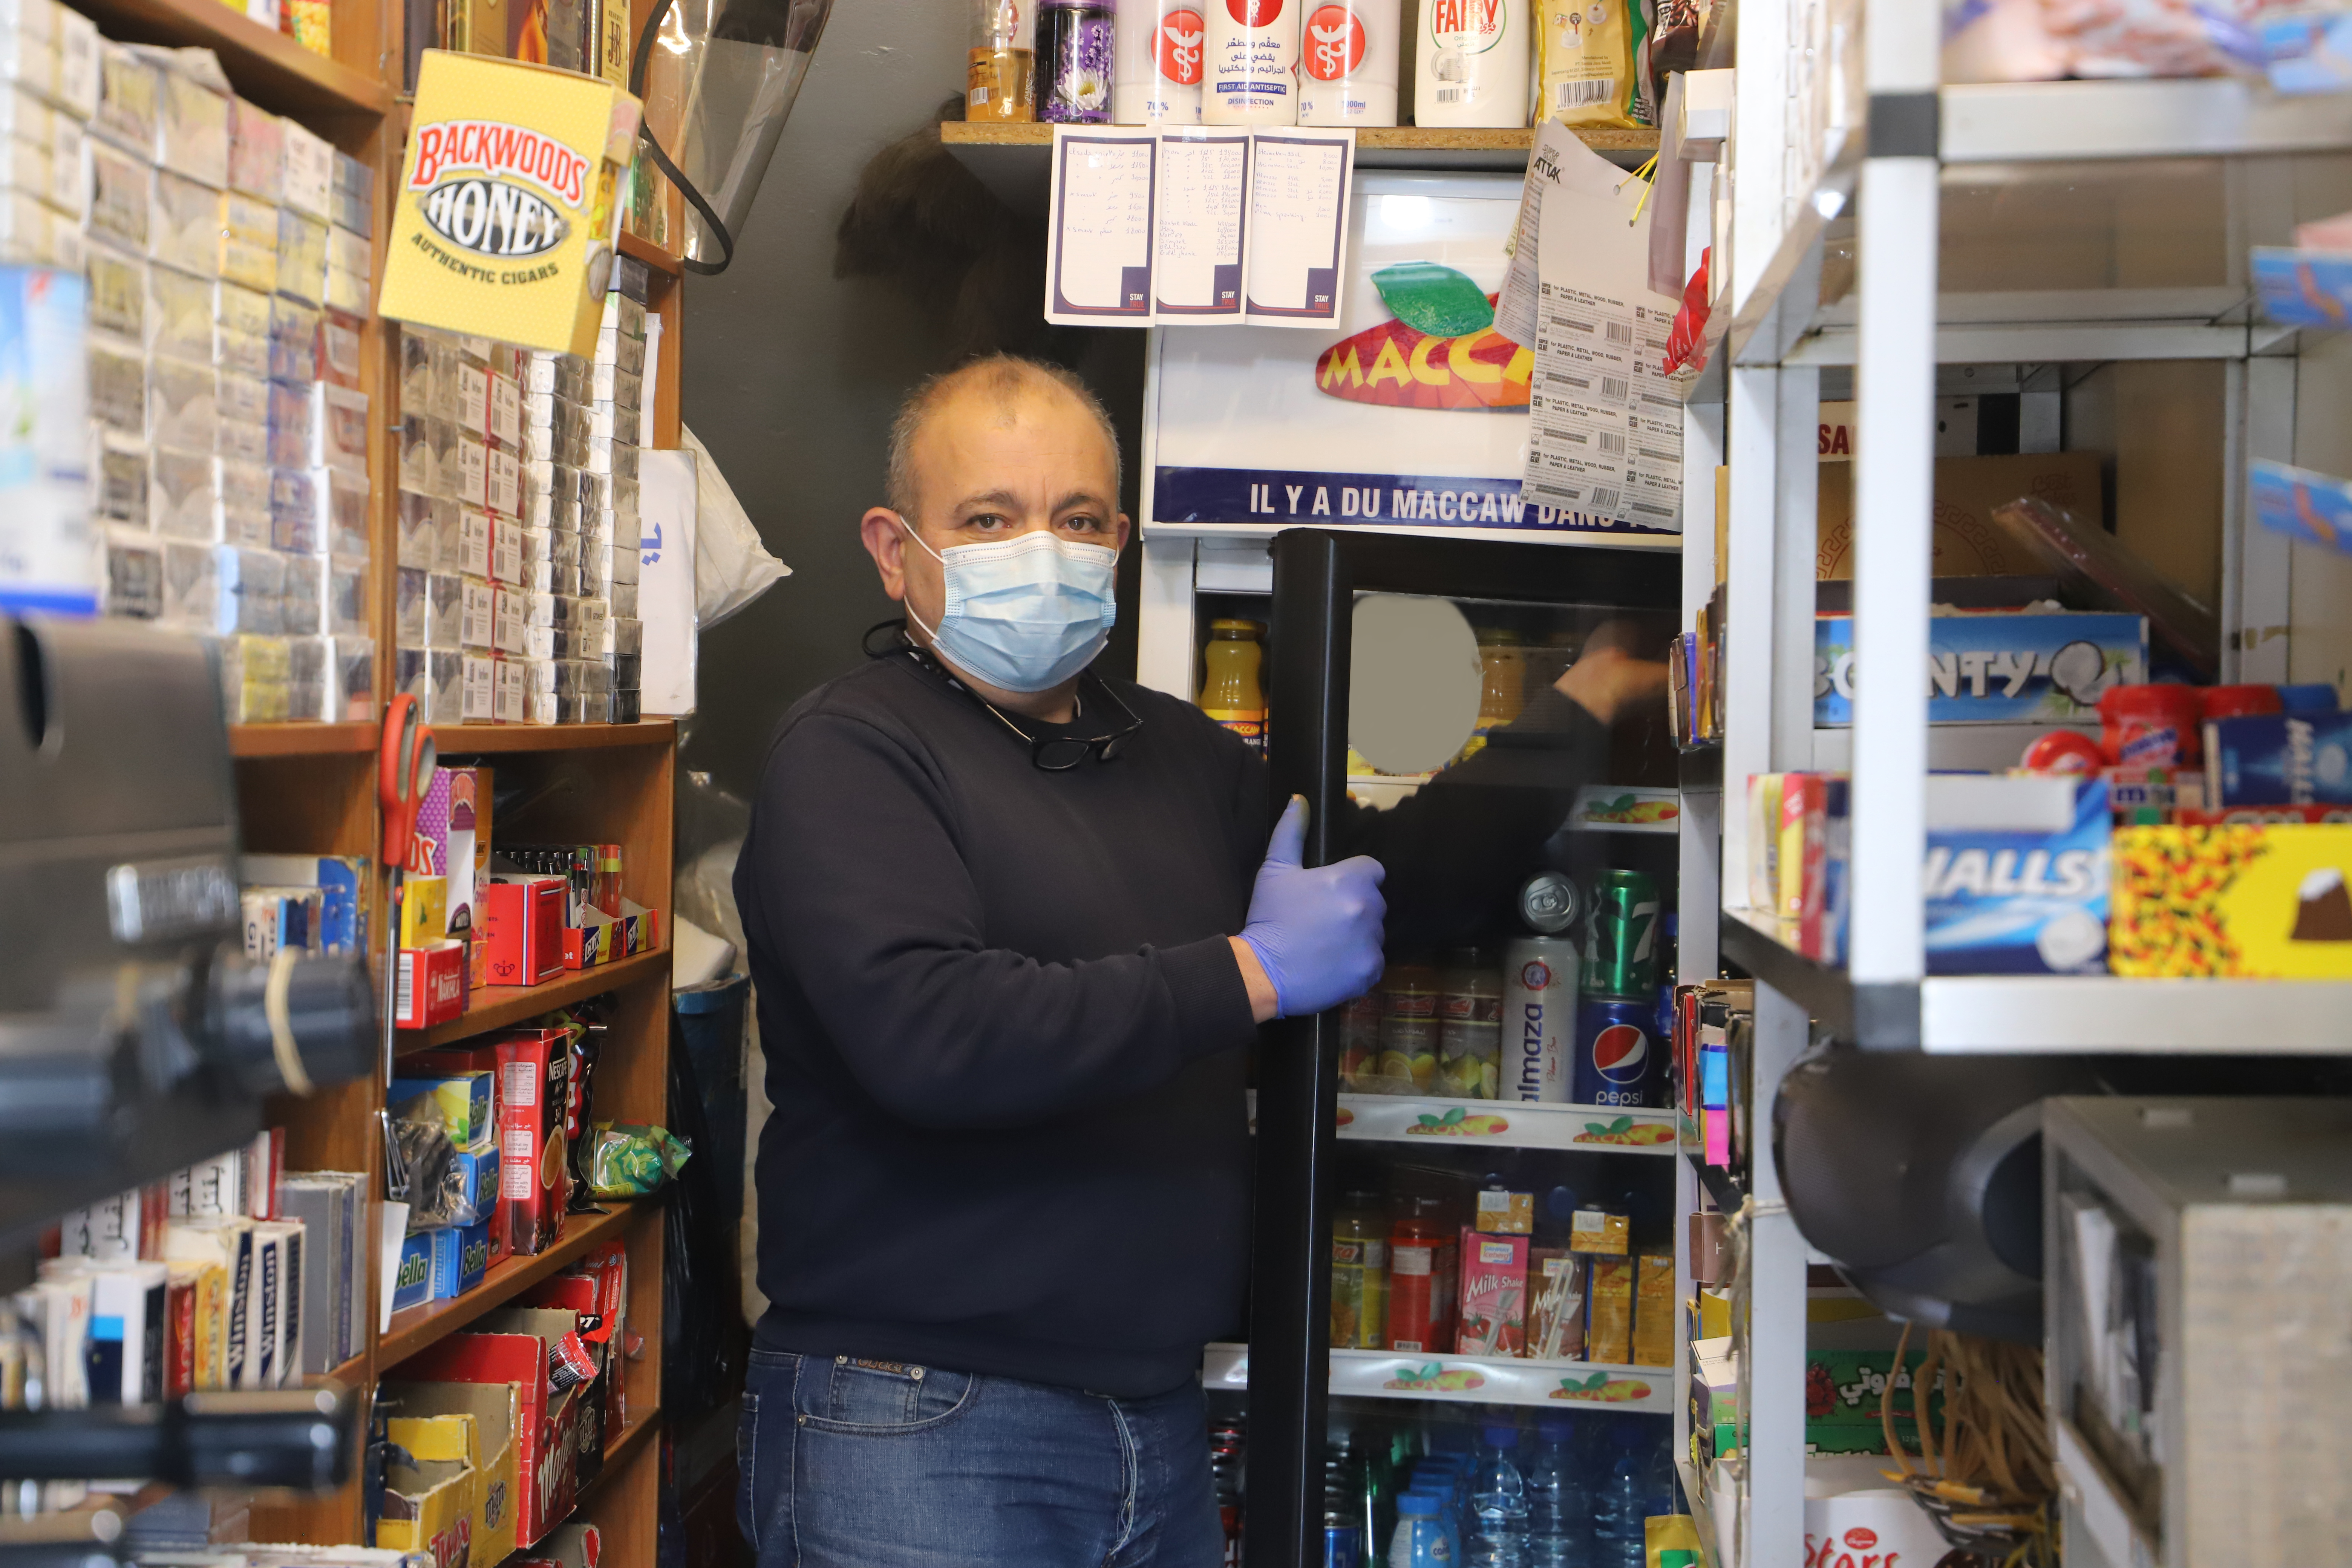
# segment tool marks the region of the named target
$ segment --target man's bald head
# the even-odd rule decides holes
[[[1115,480],[1123,478],[1117,433],[1102,404],[1076,374],[1062,367],[1019,356],[999,353],[925,379],[903,401],[890,429],[886,476],[886,497],[887,507],[912,521],[920,504],[915,458],[917,441],[934,413],[968,395],[994,404],[1000,422],[1008,426],[1017,422],[1023,403],[1030,398],[1072,398],[1093,419],[1108,451]]]

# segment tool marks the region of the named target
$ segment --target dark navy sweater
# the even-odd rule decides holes
[[[1240,931],[1270,826],[1265,768],[1252,752],[1187,702],[1121,680],[1115,693],[1144,722],[1118,760],[1046,773],[999,719],[938,671],[900,653],[824,685],[787,714],[766,761],[736,879],[773,1105],[759,1151],[761,1342],[779,1350],[919,1363],[1139,1397],[1172,1389],[1195,1373],[1203,1342],[1240,1332],[1250,1223],[1244,1050],[1255,1030],[1228,934]],[[1498,741],[1421,800],[1455,807],[1364,814],[1356,839],[1389,863],[1391,916],[1459,924],[1478,915],[1559,818],[1602,731],[1572,704],[1548,699],[1511,728],[1545,747],[1539,761]],[[1103,733],[1118,718],[1085,688],[1075,735]]]

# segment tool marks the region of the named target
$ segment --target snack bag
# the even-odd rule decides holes
[[[602,1198],[632,1197],[649,1194],[677,1173],[689,1156],[688,1145],[663,1128],[606,1121],[596,1124],[593,1152],[589,1163],[589,1180],[595,1196]]]
[[[1572,126],[1632,128],[1643,123],[1636,116],[1637,66],[1643,26],[1640,0],[1543,0],[1539,26],[1541,90],[1537,118]]]

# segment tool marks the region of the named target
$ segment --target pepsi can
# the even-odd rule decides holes
[[[1654,996],[1625,998],[1586,996],[1579,1012],[1572,1098],[1576,1103],[1607,1106],[1656,1108],[1666,1103],[1664,1052],[1656,1035],[1656,1002]]]
[[[1561,1103],[1570,1099],[1579,971],[1578,944],[1564,936],[1521,938],[1505,949],[1499,1099]]]

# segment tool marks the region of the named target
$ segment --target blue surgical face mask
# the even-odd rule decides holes
[[[941,563],[945,588],[944,609],[937,627],[924,626],[940,656],[979,680],[1005,690],[1026,693],[1048,689],[1077,675],[1101,652],[1115,620],[1115,550],[1040,531],[934,551],[906,524],[908,539]]]

